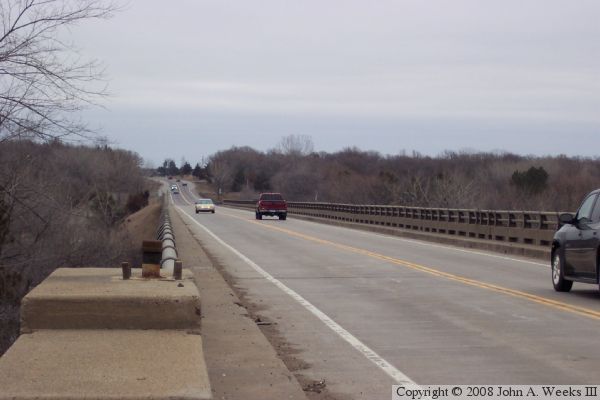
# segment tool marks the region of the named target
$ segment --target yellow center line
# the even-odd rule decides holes
[[[425,266],[363,249],[338,243],[304,234],[284,228],[265,224],[227,213],[220,213],[233,218],[255,224],[264,228],[276,231],[308,241],[332,247],[349,252],[363,255],[426,273],[435,276],[467,285],[489,290],[511,296],[528,300],[532,302],[594,319],[600,319],[600,312],[587,308],[573,305],[521,291],[508,288],[501,286],[464,277]]]

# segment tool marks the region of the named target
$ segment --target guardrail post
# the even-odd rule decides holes
[[[127,280],[130,279],[131,275],[131,265],[127,262],[123,262],[121,263],[122,271],[122,276],[123,280]]]
[[[182,270],[183,266],[182,261],[178,260],[176,260],[174,264],[173,277],[176,280],[181,280],[182,278]]]

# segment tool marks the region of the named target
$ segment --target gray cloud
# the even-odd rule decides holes
[[[393,153],[403,148],[433,154],[445,149],[475,148],[485,150],[500,148],[521,153],[546,154],[559,153],[597,155],[598,151],[586,145],[568,145],[576,135],[598,142],[600,135],[600,28],[596,21],[600,6],[597,1],[376,1],[188,1],[168,2],[133,0],[126,10],[111,20],[73,29],[73,39],[84,53],[106,61],[114,95],[107,104],[109,111],[94,110],[86,115],[95,123],[103,123],[107,136],[157,162],[166,156],[195,160],[196,150],[203,155],[234,145],[252,145],[259,148],[270,148],[283,134],[298,133],[312,135],[319,150],[335,150],[351,145]],[[166,133],[169,139],[156,139]]]

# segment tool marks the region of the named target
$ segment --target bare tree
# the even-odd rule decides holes
[[[233,176],[232,166],[228,164],[224,156],[218,153],[209,160],[208,166],[214,187],[220,198],[223,191],[228,189],[231,183]]]
[[[41,143],[25,140],[8,140],[0,145],[0,355],[16,337],[18,330],[18,304],[23,295],[43,279],[57,266],[115,266],[120,261],[133,259],[140,252],[128,233],[124,221],[133,210],[131,206],[136,199],[143,199],[147,188],[138,155],[127,151],[98,147],[69,146],[58,142]]]
[[[282,154],[287,155],[305,156],[311,154],[314,150],[314,146],[313,141],[311,136],[307,135],[289,135],[282,138],[279,143],[277,148]]]
[[[90,131],[74,116],[76,112],[106,93],[105,87],[97,88],[91,87],[102,82],[102,72],[98,62],[81,60],[77,57],[74,46],[59,39],[61,29],[78,23],[84,20],[109,17],[117,7],[103,0],[3,0],[0,4],[0,22],[2,29],[0,33],[0,143],[15,138],[37,138],[45,139],[76,135],[85,137]]]

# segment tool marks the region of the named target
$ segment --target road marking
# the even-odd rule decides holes
[[[372,235],[392,240],[410,243],[429,247],[440,248],[460,252],[484,256],[511,261],[534,265],[542,266],[547,268],[551,267],[549,263],[543,263],[527,260],[493,254],[477,251],[442,245],[418,240],[402,238],[379,233],[362,231],[358,229],[353,230],[363,235]],[[330,225],[331,227],[339,229],[349,229],[340,226]],[[309,223],[312,221],[305,221],[298,219],[296,221]]]
[[[481,281],[446,272],[422,265],[399,259],[363,249],[338,243],[304,234],[284,228],[268,225],[227,213],[221,213],[221,214],[250,223],[255,224],[264,228],[273,230],[308,241],[334,247],[345,251],[363,255],[409,268],[435,276],[467,285],[505,294],[511,296],[528,300],[533,302],[594,319],[600,319],[600,312],[587,308],[573,305],[528,293]]]
[[[180,197],[189,205],[193,205],[193,203],[187,200],[186,196],[183,195],[183,190],[179,190]]]
[[[228,249],[267,280],[272,283],[295,300],[315,316],[338,335],[382,370],[398,384],[405,385],[417,385],[410,378],[376,353],[357,338],[338,324],[332,319],[299,294],[285,285],[243,254],[224,241],[178,206],[174,204],[174,206],[179,213],[182,213],[224,247]]]
[[[410,243],[422,246],[446,249],[453,251],[484,256],[511,261],[534,265],[542,266],[547,268],[551,268],[550,263],[543,263],[500,255],[460,248],[422,241],[422,240],[409,239],[393,236],[375,232],[368,232],[358,228],[352,230],[360,234],[366,236],[374,236],[381,237],[386,239]],[[319,222],[299,219],[295,219],[296,222],[304,223],[306,224],[317,223],[324,224]],[[327,225],[331,228],[343,230],[350,228],[328,224]],[[232,207],[231,209],[240,210]],[[295,214],[289,214],[293,217]]]
[[[423,246],[439,248],[460,252],[465,253],[478,255],[510,261],[518,262],[528,264],[542,266],[547,268],[551,268],[549,263],[543,263],[504,256],[497,255],[488,253],[470,250],[430,243],[414,240],[402,238],[394,237],[382,234],[374,233],[374,235],[381,237],[385,237],[389,239],[394,240],[411,243]],[[360,232],[363,233],[368,233],[366,232]]]

